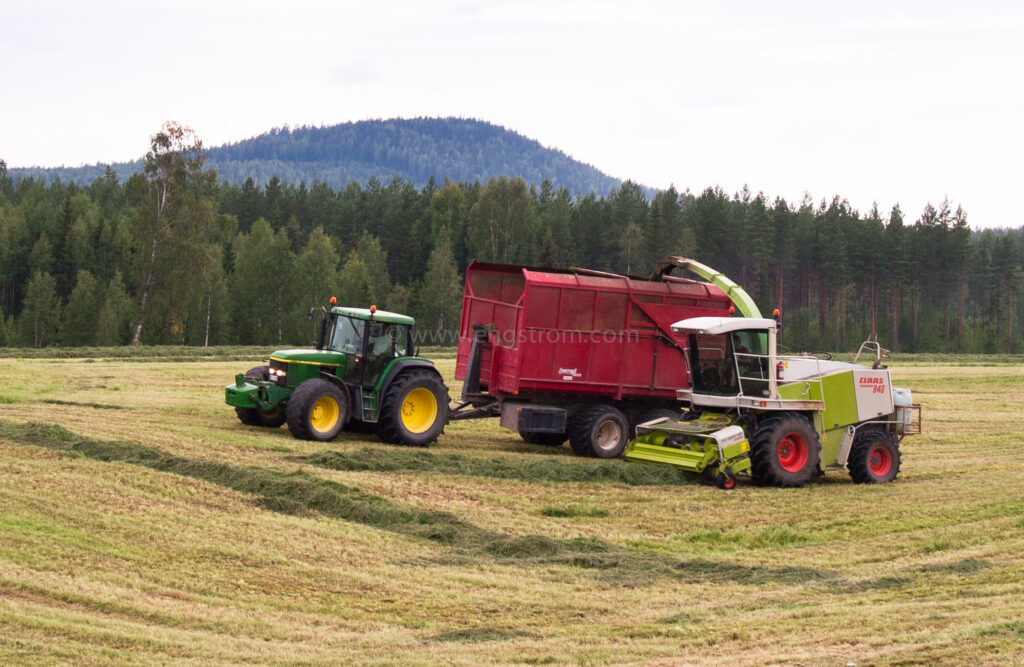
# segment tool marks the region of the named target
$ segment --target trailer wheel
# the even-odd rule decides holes
[[[413,369],[398,376],[385,391],[378,422],[378,436],[385,442],[402,445],[427,447],[441,434],[448,420],[449,408],[448,390],[438,374],[427,370]]]
[[[294,437],[307,440],[326,441],[332,440],[342,430],[348,405],[346,395],[338,386],[327,380],[315,378],[302,382],[293,392],[286,405],[286,420],[290,431]]]
[[[616,408],[604,405],[588,405],[577,411],[570,420],[568,429],[570,444],[575,454],[600,458],[613,458],[619,456],[625,448],[629,435],[629,424],[622,412]]]
[[[795,413],[785,412],[762,417],[754,429],[750,442],[751,475],[758,484],[781,487],[798,487],[812,480],[819,467],[821,445],[819,437],[812,424],[803,416]]]
[[[560,447],[564,444],[568,437],[565,433],[540,432],[530,431],[520,431],[519,434],[524,441],[530,444],[554,447]]]
[[[273,428],[280,427],[286,420],[286,415],[285,410],[281,405],[271,410],[263,410],[256,408],[235,408],[236,414],[241,422],[246,425]]]
[[[901,458],[898,444],[892,434],[881,429],[874,428],[859,431],[854,439],[848,461],[849,474],[855,483],[881,483],[894,481],[900,472]]]

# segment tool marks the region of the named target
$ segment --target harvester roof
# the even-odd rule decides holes
[[[763,318],[729,317],[705,317],[686,318],[671,325],[672,330],[678,333],[696,332],[702,334],[714,335],[743,330],[775,330],[777,326],[775,319]]]

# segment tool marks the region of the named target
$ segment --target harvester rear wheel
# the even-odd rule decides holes
[[[323,379],[314,378],[302,382],[292,393],[286,405],[286,418],[289,430],[294,437],[307,440],[326,441],[332,440],[342,430],[348,406],[346,394],[337,386],[331,382]]]
[[[597,404],[584,406],[571,417],[568,428],[570,444],[574,453],[581,456],[590,456],[600,458],[614,458],[620,455],[624,449],[629,437],[629,425],[623,413],[615,407]]]
[[[554,447],[561,447],[565,442],[568,436],[563,433],[537,432],[530,431],[520,431],[519,434],[524,441],[530,444]]]
[[[757,484],[782,487],[798,487],[812,480],[819,467],[821,443],[819,437],[812,424],[799,413],[783,412],[761,417],[753,431],[750,441],[751,475]]]
[[[449,414],[449,398],[447,388],[437,373],[426,370],[412,369],[398,376],[385,391],[380,411],[377,432],[382,441],[394,444],[426,447],[443,433]]]
[[[901,462],[901,456],[898,444],[892,434],[880,429],[872,428],[859,431],[855,436],[848,460],[849,474],[855,483],[881,483],[894,481],[899,473]]]

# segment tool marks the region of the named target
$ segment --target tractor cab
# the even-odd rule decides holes
[[[333,307],[331,311],[330,332],[326,337],[324,348],[345,354],[346,361],[342,379],[346,382],[362,386],[374,387],[389,364],[397,358],[414,356],[414,320],[408,316],[377,310],[372,307],[368,309]]]
[[[672,324],[673,331],[687,335],[688,340],[687,361],[691,378],[691,387],[678,392],[679,398],[696,406],[717,407],[739,407],[742,399],[750,400],[777,399],[777,363],[776,346],[777,324],[774,319],[733,317],[696,317]]]

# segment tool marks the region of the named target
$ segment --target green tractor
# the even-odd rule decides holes
[[[674,465],[702,475],[722,488],[733,488],[738,473],[748,473],[758,485],[798,487],[823,474],[827,467],[846,468],[855,483],[891,482],[899,474],[901,459],[899,444],[905,435],[921,433],[921,407],[913,404],[910,390],[893,388],[888,370],[881,363],[889,354],[873,340],[863,344],[853,364],[808,355],[780,356],[777,350],[777,320],[758,317],[697,317],[675,323],[672,330],[687,334],[691,387],[678,391],[678,398],[692,407],[685,419],[658,419],[640,425],[625,452],[626,460]],[[875,360],[871,367],[856,363],[866,349],[874,352]]]
[[[329,442],[343,430],[364,432],[373,431],[385,442],[413,446],[429,446],[442,432],[448,420],[449,400],[448,390],[433,362],[415,355],[415,321],[408,316],[376,310],[333,306],[337,301],[332,297],[330,311],[321,307],[320,335],[315,349],[293,349],[276,351],[270,356],[268,365],[258,366],[236,376],[235,382],[225,387],[227,405],[233,406],[241,422],[246,425],[278,427],[285,422],[295,438]]]

